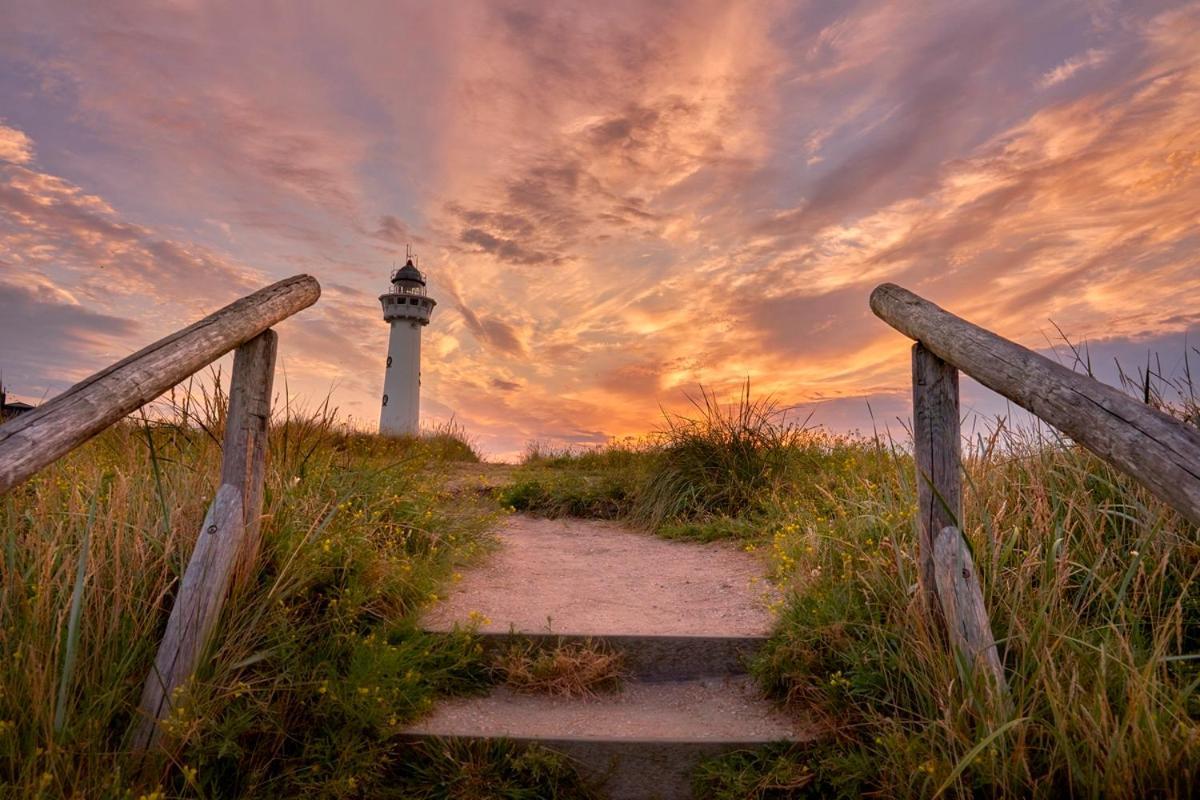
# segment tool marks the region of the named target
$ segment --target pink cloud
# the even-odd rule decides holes
[[[0,119],[0,161],[6,161],[16,164],[26,164],[32,161],[34,157],[34,149],[32,140],[23,132],[15,128],[5,125]]]

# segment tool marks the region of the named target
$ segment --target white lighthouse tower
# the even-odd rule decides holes
[[[419,430],[420,356],[421,329],[428,324],[436,301],[427,296],[425,275],[415,266],[411,255],[404,266],[392,274],[390,291],[380,296],[384,318],[391,326],[380,417],[380,433],[386,435],[417,435]]]

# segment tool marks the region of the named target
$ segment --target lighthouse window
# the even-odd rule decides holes
[[[409,298],[408,301],[409,305],[417,305],[419,301],[415,298]]]
[[[387,358],[386,365],[389,369],[392,365],[392,358],[393,357],[389,356]]]
[[[383,406],[387,406],[388,402],[388,396],[389,395],[385,394],[382,399],[382,404]]]

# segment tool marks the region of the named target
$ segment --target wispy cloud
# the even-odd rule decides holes
[[[261,281],[252,272],[203,247],[170,239],[142,225],[125,221],[107,201],[62,178],[22,166],[0,164],[0,259],[14,269],[45,270],[67,280],[74,290],[113,303],[126,295],[182,302],[185,308],[196,308],[243,293]]]
[[[1068,59],[1042,75],[1038,82],[1039,86],[1044,89],[1057,85],[1069,79],[1082,70],[1096,67],[1104,63],[1110,55],[1106,51],[1092,48],[1083,53]]]
[[[0,276],[0,339],[4,344],[1,368],[10,391],[34,400],[42,394],[56,394],[91,372],[106,359],[111,360],[139,333],[140,327],[136,322],[93,310],[39,274],[9,273]]]

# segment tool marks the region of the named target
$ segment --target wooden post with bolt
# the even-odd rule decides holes
[[[160,744],[163,720],[169,716],[180,694],[199,667],[232,586],[247,579],[258,551],[268,425],[277,337],[269,328],[236,350],[223,446],[221,484],[205,519],[181,583],[153,667],[145,683],[140,706],[141,719],[134,730],[133,749],[143,752]]]

